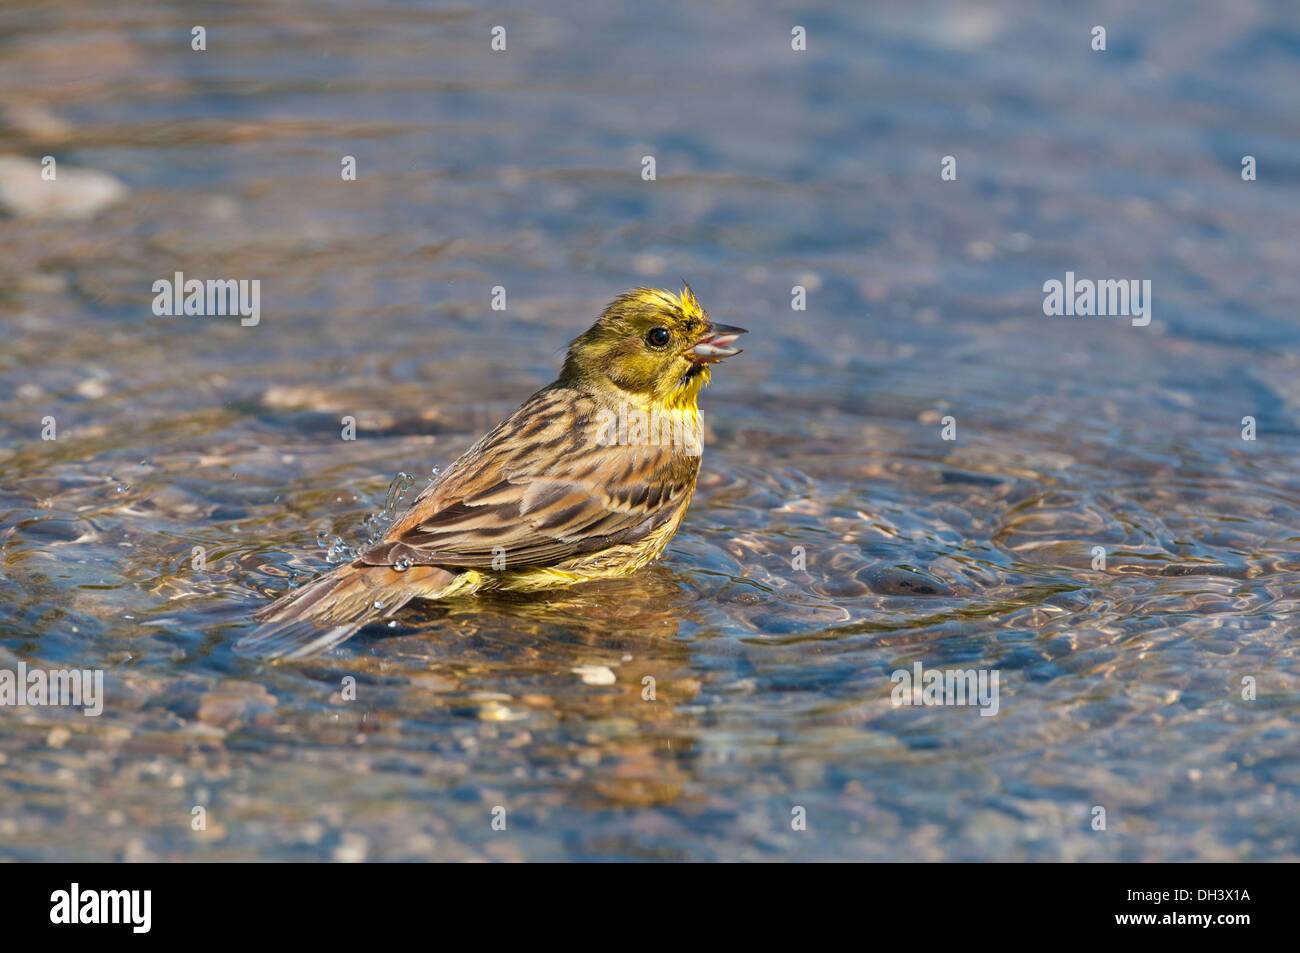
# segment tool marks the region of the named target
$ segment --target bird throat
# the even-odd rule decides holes
[[[703,386],[707,386],[710,381],[711,373],[706,363],[695,363],[679,379],[678,384],[667,396],[664,403],[667,408],[682,410],[696,406],[699,392]]]

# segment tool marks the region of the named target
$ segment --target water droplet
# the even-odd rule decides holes
[[[373,604],[373,608],[380,610],[384,608],[384,603],[380,600],[376,600]]]
[[[394,562],[393,567],[395,570],[400,572],[405,571],[411,566],[411,560],[406,557],[400,557]]]

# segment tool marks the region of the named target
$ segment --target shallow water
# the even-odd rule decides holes
[[[87,220],[0,217],[0,664],[104,668],[108,700],[98,719],[64,708],[0,709],[0,857],[23,859],[487,859],[1300,860],[1300,468],[1300,244],[1300,20],[1289,3],[1180,3],[1172,14],[1125,4],[912,4],[889,10],[690,5],[614,10],[583,4],[428,9],[409,3],[226,4],[209,22],[205,53],[166,4],[61,2],[0,8],[0,153],[111,173],[130,194]],[[616,292],[639,283],[674,286],[684,275],[715,318],[752,330],[704,397],[708,444],[696,502],[664,561],[635,576],[532,597],[498,596],[416,609],[311,663],[265,666],[230,651],[266,598],[326,567],[329,543],[363,544],[397,472],[423,480],[554,375],[564,346]],[[152,282],[173,275],[260,279],[262,322],[152,315]],[[1065,275],[1153,280],[1153,321],[1044,316],[1042,283]],[[998,672],[999,711],[892,705],[890,673],[914,664]],[[1107,52],[1088,49],[1092,24],[1108,26]],[[789,50],[793,24],[808,27],[808,52]],[[495,23],[507,25],[507,52],[488,49]],[[340,180],[342,155],[357,156],[358,181]],[[957,181],[940,182],[941,156],[957,157]],[[790,309],[792,285],[808,288],[807,311]],[[1239,176],[1245,154],[1258,157],[1258,181]],[[357,440],[339,439],[343,415],[357,418]],[[656,156],[657,182],[639,177],[645,154]],[[488,307],[495,285],[508,289],[506,311]]]

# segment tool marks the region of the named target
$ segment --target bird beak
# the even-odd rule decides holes
[[[687,353],[688,358],[697,364],[717,362],[741,352],[741,349],[730,345],[742,334],[747,333],[746,329],[718,324],[711,324],[708,333],[693,346]]]

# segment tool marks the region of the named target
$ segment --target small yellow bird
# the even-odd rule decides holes
[[[240,652],[268,658],[304,658],[340,644],[365,625],[392,614],[413,599],[440,600],[488,589],[535,590],[631,573],[659,556],[679,526],[691,500],[699,469],[702,429],[697,405],[699,390],[709,381],[711,364],[741,352],[732,344],[745,329],[712,323],[687,285],[680,295],[642,287],[618,296],[589,330],[571,342],[559,380],[531,396],[515,413],[482,438],[423,491],[380,541],[353,560],[284,595],[254,616],[263,625],[236,644]]]

